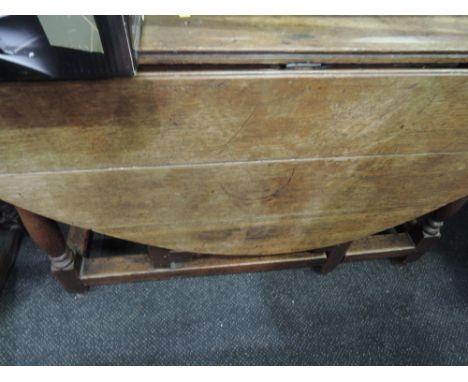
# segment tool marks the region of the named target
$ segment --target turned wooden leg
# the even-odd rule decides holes
[[[346,242],[348,243],[343,243],[332,247],[327,250],[326,251],[327,258],[324,264],[322,265],[321,270],[322,273],[327,273],[335,269],[338,264],[342,262],[346,255],[346,253],[351,243],[352,242]]]
[[[67,248],[64,238],[56,222],[52,220],[17,207],[17,210],[26,229],[33,240],[39,248],[47,254],[51,262],[51,269],[56,278],[59,280],[67,291],[77,293],[84,292],[86,289],[79,279],[76,267],[75,257],[72,251]]]
[[[445,221],[461,209],[468,199],[468,197],[464,197],[441,208],[433,212],[423,219],[422,223],[414,227],[409,233],[415,244],[416,250],[404,259],[402,263],[409,263],[417,260],[437,241],[441,239],[441,233],[440,231]]]

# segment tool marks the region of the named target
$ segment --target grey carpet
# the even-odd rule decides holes
[[[66,294],[50,274],[45,256],[36,250],[29,237],[24,241],[14,270],[0,299],[0,364],[16,365],[97,364],[199,365],[232,364],[302,365],[335,364],[355,365],[382,364],[468,364],[468,209],[466,208],[446,225],[443,240],[418,262],[402,267],[385,260],[344,264],[326,277],[310,269],[196,278],[95,287],[86,295],[78,297]]]

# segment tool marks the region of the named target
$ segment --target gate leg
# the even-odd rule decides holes
[[[416,250],[405,258],[403,261],[404,264],[418,260],[431,246],[441,238],[441,235],[440,231],[445,221],[456,213],[461,209],[468,199],[468,196],[467,196],[446,205],[431,213],[423,220],[421,225],[419,224],[411,231],[409,233],[413,240],[416,246]]]
[[[322,265],[321,270],[322,273],[327,273],[335,269],[338,264],[344,260],[346,253],[351,243],[352,242],[348,242],[344,243],[329,248],[326,251],[327,258],[324,264]]]

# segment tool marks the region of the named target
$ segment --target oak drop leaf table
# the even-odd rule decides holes
[[[139,49],[139,71],[133,78],[90,81],[0,83],[0,198],[17,206],[28,232],[52,260],[52,270],[70,291],[82,291],[86,286],[108,282],[276,268],[312,264],[327,272],[343,261],[395,256],[411,261],[419,257],[428,244],[439,238],[443,220],[462,206],[468,193],[468,17],[161,17],[146,17]],[[145,244],[150,250],[139,255],[99,259],[85,255],[91,231]],[[68,243],[60,234],[56,221],[71,225]]]

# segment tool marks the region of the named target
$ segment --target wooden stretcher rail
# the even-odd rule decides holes
[[[326,252],[306,252],[283,255],[269,256],[228,257],[224,256],[199,256],[187,261],[173,262],[166,268],[155,268],[147,254],[135,254],[131,255],[89,258],[83,258],[79,276],[82,283],[88,286],[122,282],[158,280],[184,276],[196,276],[246,272],[254,272],[297,267],[307,267],[323,265],[327,259]],[[345,261],[365,260],[390,257],[399,257],[406,256],[417,248],[407,233],[377,235],[355,241],[351,246],[346,254]]]
[[[324,261],[327,256],[323,253],[319,254],[313,253],[301,253],[284,256],[264,257],[244,257],[238,258],[210,256],[194,260],[186,264],[181,263],[172,268],[154,268],[146,254],[84,259],[80,274],[80,278],[85,285],[94,285],[123,282],[166,279],[178,276],[196,276],[271,270],[294,266],[303,266],[307,264],[319,264]]]

